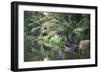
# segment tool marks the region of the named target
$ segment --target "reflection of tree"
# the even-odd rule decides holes
[[[78,51],[80,48],[79,46],[83,44],[79,43],[84,40],[89,40],[90,38],[90,16],[87,14],[83,14],[65,13],[52,13],[54,12],[49,13],[45,12],[41,12],[25,11],[24,14],[24,45],[25,49],[24,54],[25,61],[32,61],[43,60],[45,59],[46,61],[46,58],[50,60],[67,59],[72,59],[85,58],[89,58],[89,52],[86,51],[85,53],[88,53],[88,56],[83,54],[82,54]],[[89,46],[88,44],[87,47]],[[83,49],[82,46],[81,48]],[[83,51],[82,49],[81,51]]]

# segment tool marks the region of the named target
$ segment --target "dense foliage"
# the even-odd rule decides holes
[[[24,11],[24,61],[34,61],[51,60],[59,60],[76,59],[85,59],[90,58],[90,15],[88,14],[84,14],[66,13],[62,13],[48,12],[44,12],[28,11]]]

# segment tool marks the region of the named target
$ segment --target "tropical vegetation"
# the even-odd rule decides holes
[[[90,58],[90,16],[89,14],[75,13],[67,13],[49,12],[31,11],[24,11],[24,60],[25,62],[30,61],[36,61],[53,60],[61,60],[78,59],[86,59]]]

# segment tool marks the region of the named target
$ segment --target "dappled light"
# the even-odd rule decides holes
[[[34,61],[46,61],[51,60],[49,61],[56,60],[61,60],[78,59],[86,59],[90,58],[90,15],[88,14],[82,14],[68,13],[64,13],[46,12],[28,11],[24,11],[24,60],[25,62]]]

